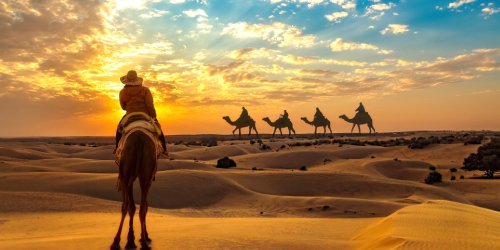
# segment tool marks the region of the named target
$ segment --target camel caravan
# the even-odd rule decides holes
[[[248,136],[251,136],[252,130],[255,131],[256,137],[259,137],[256,127],[256,121],[250,117],[246,108],[242,106],[242,111],[238,119],[232,121],[229,116],[224,116],[223,118],[226,122],[235,127],[235,128],[232,132],[233,136],[238,129],[238,137],[241,138],[241,129],[248,127],[249,131]],[[353,124],[351,131],[353,134],[354,127],[358,126],[358,132],[361,133],[361,129],[360,125],[367,124],[370,133],[376,133],[371,116],[366,112],[362,103],[360,103],[353,118],[349,118],[344,114],[339,116],[339,118]],[[266,122],[270,126],[274,128],[272,135],[273,139],[278,129],[281,136],[283,136],[282,129],[287,128],[289,137],[296,134],[295,130],[286,110],[284,110],[284,113],[277,119],[273,123],[268,116],[261,119]],[[306,117],[300,117],[304,122],[314,127],[314,136],[318,135],[317,131],[319,126],[323,128],[323,136],[326,136],[328,127],[330,137],[333,136],[330,120],[323,115],[319,108],[317,108],[312,121],[311,121]]]

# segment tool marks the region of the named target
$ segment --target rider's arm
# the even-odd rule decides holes
[[[123,110],[126,110],[126,95],[124,90],[123,88],[120,92],[119,96],[120,104]]]

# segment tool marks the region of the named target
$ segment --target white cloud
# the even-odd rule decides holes
[[[354,9],[356,6],[355,0],[270,0],[270,3],[274,4],[282,2],[295,3],[300,3],[307,4],[307,8],[311,8],[317,5],[330,2],[335,4],[338,5],[344,9]]]
[[[192,18],[196,18],[197,24],[197,28],[198,32],[194,31],[190,32],[190,37],[195,38],[197,38],[199,34],[207,34],[211,32],[213,28],[213,25],[209,23],[208,16],[206,12],[202,9],[190,9],[182,12],[187,16]]]
[[[475,0],[457,0],[459,1],[452,2],[448,4],[448,8],[452,8],[455,9],[465,4],[469,4],[470,3],[475,2]]]
[[[172,4],[181,4],[186,2],[186,0],[170,0],[168,1]]]
[[[372,5],[368,8],[376,11],[383,11],[388,10],[394,5],[391,3],[387,4],[383,3],[380,3]]]
[[[139,15],[141,18],[148,19],[156,17],[160,17],[168,13],[169,12],[164,10],[160,10],[154,9],[156,10],[149,11],[148,13],[144,13]]]
[[[342,11],[340,12],[334,12],[328,15],[325,15],[325,18],[331,22],[340,22],[340,20],[348,16],[349,15],[348,12]]]
[[[315,36],[302,34],[302,30],[292,25],[285,24],[280,22],[274,22],[270,24],[250,24],[246,22],[239,22],[235,23],[230,23],[223,29],[222,34],[230,35],[236,38],[259,38],[271,42],[272,44],[276,44],[280,47],[285,47],[306,48],[314,46],[316,44],[315,40]]]
[[[385,3],[377,3],[369,6],[366,11],[365,16],[370,16],[371,19],[376,20],[382,17],[385,13],[385,12],[395,6],[395,4],[391,2],[387,4]]]
[[[492,15],[499,12],[500,10],[499,8],[495,9],[495,8],[486,7],[482,9],[481,12],[485,15]]]
[[[409,27],[408,25],[400,24],[389,24],[386,28],[380,31],[381,34],[384,35],[388,33],[396,34],[400,34],[405,33],[409,31]]]
[[[370,50],[377,51],[378,54],[389,54],[393,52],[391,50],[387,50],[381,49],[374,45],[366,43],[358,43],[345,40],[341,38],[338,38],[330,44],[330,49],[334,52],[346,51],[361,50]]]
[[[208,16],[204,10],[203,9],[199,9],[193,10],[195,9],[190,9],[182,12],[184,13],[184,14],[189,17],[197,17],[199,16],[208,17]]]

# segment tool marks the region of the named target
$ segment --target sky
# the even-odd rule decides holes
[[[350,124],[338,118],[342,113],[352,118],[360,101],[373,118],[375,128],[380,132],[423,130],[500,130],[500,2],[496,0],[439,0],[435,1],[333,0],[84,0],[65,1],[45,0],[8,0],[0,2],[0,115],[0,137],[47,136],[95,136],[114,135],[116,125],[124,113],[119,104],[118,95],[123,85],[118,78],[135,69],[152,91],[159,119],[166,134],[228,134],[234,129],[221,118],[226,115],[236,120],[245,105],[261,133],[272,133],[272,128],[261,120],[264,116],[274,120],[286,109],[298,133],[310,133],[314,128],[301,121],[301,117],[312,119],[317,106],[332,123],[334,132],[349,132]]]

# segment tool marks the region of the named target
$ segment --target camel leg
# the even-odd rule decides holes
[[[376,133],[375,128],[374,128],[372,123],[371,123],[368,125],[372,128],[370,129],[373,129],[373,132]]]
[[[333,133],[330,125],[328,125],[329,130],[331,135],[333,135]]]
[[[283,136],[282,131],[281,127],[280,129],[279,127],[280,135]]]
[[[354,123],[351,129],[351,135],[353,132],[354,127],[355,129],[355,124]]]
[[[317,134],[317,127],[315,126],[314,136],[315,135]]]
[[[232,132],[232,133],[234,137],[236,130],[239,128],[235,128]]]
[[[133,197],[133,185],[130,185],[128,189],[128,196],[127,194],[129,201],[128,203],[129,207],[128,211],[129,213],[129,230],[127,239],[127,243],[125,247],[127,249],[134,249],[138,246],[135,245],[135,239],[133,227],[133,219],[135,214],[136,208],[135,203]]]
[[[361,134],[360,125],[358,123],[357,125],[359,133],[360,134]]]
[[[122,183],[122,200],[123,198],[122,207],[122,215],[119,227],[116,235],[114,239],[113,243],[110,248],[110,249],[114,250],[115,249],[120,249],[120,238],[124,220],[128,210],[128,202],[129,202],[128,198],[127,191],[123,182]]]
[[[254,124],[253,128],[256,134],[256,137],[259,138],[259,135],[255,125]]]
[[[148,236],[146,224],[146,217],[148,209],[148,203],[147,196],[148,198],[148,193],[151,183],[151,181],[146,181],[146,183],[141,183],[141,202],[139,214],[140,218],[141,226],[141,240],[140,238],[141,245],[141,249],[150,249],[149,244],[151,243],[151,239]]]
[[[241,139],[241,128],[238,128],[239,135],[239,139]]]
[[[326,134],[326,126],[323,126],[324,129],[323,138]]]
[[[274,138],[277,128],[275,126],[272,136],[272,138]]]

